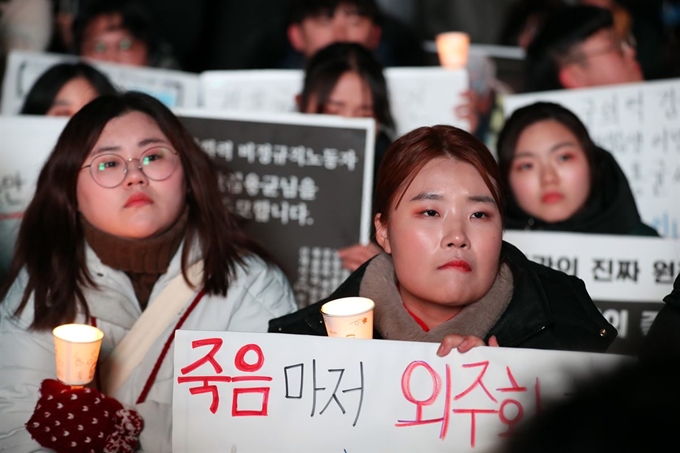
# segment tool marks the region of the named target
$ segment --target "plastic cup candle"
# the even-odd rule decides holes
[[[55,350],[57,379],[66,385],[77,386],[82,386],[90,383],[93,379],[103,336],[103,332],[95,327],[82,324],[66,324],[56,327],[53,331]]]
[[[369,339],[373,337],[373,311],[375,304],[373,300],[362,297],[348,297],[331,301],[326,303],[321,307],[321,311],[329,338],[330,337],[367,338]]]
[[[440,63],[442,67],[449,69],[461,69],[467,65],[470,43],[470,39],[468,34],[461,32],[447,32],[436,35],[436,45]]]

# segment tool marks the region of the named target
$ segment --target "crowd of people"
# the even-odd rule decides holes
[[[384,67],[428,65],[416,34],[400,33],[404,24],[384,13],[374,0],[292,0],[278,67],[304,69],[304,85],[295,100],[299,112],[374,119],[376,130],[371,243],[348,244],[337,253],[351,274],[330,296],[300,309],[287,279],[269,252],[249,236],[238,217],[223,203],[212,162],[172,111],[151,95],[117,89],[91,62],[104,61],[128,65],[180,69],[187,59],[176,57],[144,3],[94,0],[54,22],[56,47],[82,57],[78,62],[57,64],[41,74],[27,95],[20,114],[70,117],[41,171],[34,195],[24,213],[9,272],[0,286],[0,451],[34,451],[42,447],[60,452],[80,450],[42,432],[33,422],[46,402],[66,392],[86,392],[45,382],[56,374],[51,329],[70,322],[93,325],[105,332],[100,357],[103,362],[139,324],[145,311],[178,297],[164,290],[178,281],[191,295],[176,302],[177,312],[126,377],[86,389],[129,410],[104,434],[125,439],[119,451],[170,451],[172,447],[172,340],[176,329],[327,335],[320,309],[326,301],[351,296],[366,296],[375,302],[374,338],[435,343],[440,356],[484,346],[606,353],[618,332],[599,311],[581,279],[531,261],[521,250],[503,240],[504,229],[535,230],[659,237],[659,233],[641,219],[630,184],[611,151],[597,146],[582,121],[566,107],[550,102],[535,102],[505,118],[493,154],[483,140],[489,113],[472,90],[462,94],[467,108],[451,112],[469,119],[469,130],[443,125],[421,127],[397,137]],[[502,38],[526,49],[525,79],[527,92],[621,84],[674,75],[662,58],[640,65],[633,38],[653,40],[645,21],[619,2],[561,1],[515,1]],[[573,399],[521,430],[506,451],[582,451],[584,442],[559,450],[550,447],[566,424],[611,402],[600,391],[648,384],[650,368],[680,355],[679,274],[640,351],[640,364],[582,390]],[[18,0],[0,2],[1,21],[10,21]],[[13,48],[49,49],[44,39],[36,36]],[[144,425],[127,433],[130,414]],[[50,3],[30,2],[37,9]],[[588,445],[601,445],[594,435]]]

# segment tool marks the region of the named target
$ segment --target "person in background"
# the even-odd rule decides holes
[[[94,427],[88,420],[100,417],[125,432],[133,448],[142,418],[144,426],[139,437],[142,451],[171,451],[172,433],[173,340],[175,329],[266,332],[268,320],[295,311],[296,305],[288,280],[268,258],[268,253],[250,240],[223,203],[210,159],[177,117],[158,100],[143,93],[130,92],[96,98],[71,118],[39,175],[36,192],[21,221],[19,237],[6,283],[0,289],[0,406],[0,450],[10,447],[22,451],[36,451],[40,445],[54,450],[65,434],[60,426],[80,421],[90,435]],[[71,322],[94,325],[104,332],[98,369],[104,388],[75,390],[51,380],[56,374],[52,328]],[[102,406],[91,406],[85,420],[79,407],[74,421],[65,410],[44,415],[52,400],[64,396],[102,395],[99,390],[106,392],[106,401],[127,408],[129,418],[106,415]],[[139,364],[127,364],[125,354],[108,366],[113,351],[132,331],[152,335],[145,341],[134,341],[134,347],[149,346]],[[146,310],[169,310],[167,306],[176,306],[167,324],[160,326],[158,335],[148,334],[151,324],[135,325]],[[32,418],[53,420],[54,440],[44,433],[43,426],[27,422]],[[83,451],[83,445],[76,445],[58,451]],[[127,377],[119,377],[121,366],[131,370]],[[154,315],[153,323],[162,322]]]
[[[498,165],[484,144],[467,132],[452,126],[439,126],[417,128],[394,141],[387,151],[379,170],[373,207],[376,238],[383,251],[358,269],[329,297],[295,313],[271,320],[269,326],[271,332],[317,335],[327,335],[319,308],[327,301],[350,296],[362,296],[374,300],[374,338],[440,343],[438,355],[446,355],[455,347],[460,353],[484,344],[510,347],[605,352],[618,333],[602,316],[586,291],[584,283],[580,279],[529,261],[521,251],[502,240],[504,196]]]
[[[506,121],[497,141],[498,159],[503,183],[509,191],[509,203],[506,216],[507,229],[521,229],[649,236],[659,236],[656,230],[642,222],[633,195],[626,177],[612,155],[594,144],[585,127],[575,114],[558,104],[546,102],[539,102],[517,109]]]
[[[346,117],[373,118],[376,124],[376,138],[373,163],[374,167],[373,179],[375,183],[378,169],[387,148],[394,138],[394,122],[390,108],[388,92],[382,66],[368,49],[360,44],[348,42],[338,42],[325,47],[312,56],[306,65],[303,89],[296,99],[299,111],[305,113],[318,113],[338,115]],[[380,248],[373,241],[367,245],[357,244],[338,250],[344,268],[354,271],[367,260],[379,253]]]
[[[73,22],[73,39],[74,51],[77,55],[95,60],[137,66],[146,66],[170,69],[179,69],[168,45],[161,37],[148,10],[137,0],[95,0],[84,5]]]
[[[52,28],[51,1],[47,0],[0,0],[0,56],[6,55],[9,51],[14,50],[34,51],[38,52],[45,51],[50,43]]]
[[[502,45],[519,47],[525,50],[527,49],[547,16],[559,8],[565,6],[564,0],[518,0],[508,6],[507,10],[505,11],[503,25],[501,29],[499,41]]]
[[[581,88],[643,81],[643,75],[637,59],[634,43],[627,38],[623,39],[616,32],[611,11],[592,6],[574,6],[559,9],[545,19],[543,25],[529,45],[525,62],[525,88],[527,92],[554,90],[566,88]]]
[[[355,42],[363,45],[375,53],[378,59],[384,67],[399,66],[421,66],[426,64],[426,58],[419,41],[409,28],[390,16],[382,13],[375,0],[291,0],[290,5],[287,33],[289,49],[282,63],[282,68],[299,68],[304,66],[304,61],[321,49],[334,42]]]
[[[116,90],[107,77],[89,64],[82,62],[76,63],[59,63],[46,70],[35,82],[26,96],[20,114],[56,116],[72,116],[85,105],[98,96],[109,94],[115,94]]]
[[[375,0],[292,0],[289,24],[287,30],[288,41],[293,50],[287,54],[281,68],[291,69],[304,67],[306,61],[321,49],[335,42],[353,42],[363,45],[374,54],[383,67],[406,66],[423,66],[427,64],[420,41],[404,30],[389,36],[383,35],[384,27],[390,18],[381,12]],[[452,111],[455,116],[469,122],[471,131],[477,131],[485,99],[479,99],[474,90],[470,89],[462,93],[465,102]]]

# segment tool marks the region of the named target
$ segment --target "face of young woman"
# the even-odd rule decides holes
[[[361,76],[355,72],[345,72],[338,80],[323,108],[322,113],[335,115],[339,115],[345,117],[360,117],[375,118],[372,95],[369,86]],[[310,102],[305,108],[305,113],[316,113],[315,110],[317,102],[314,96],[311,96]]]
[[[510,169],[509,179],[510,187],[519,206],[528,214],[547,222],[557,222],[567,220],[585,205],[590,192],[590,167],[584,151],[577,138],[566,126],[555,120],[545,120],[533,124],[524,129],[518,140]]]
[[[392,255],[400,292],[404,303],[412,312],[429,319],[438,318],[440,323],[450,318],[465,305],[476,302],[486,294],[493,284],[498,272],[502,239],[502,223],[500,214],[491,192],[476,169],[470,164],[447,158],[437,158],[427,163],[416,176],[406,190],[398,206],[393,206],[387,225],[380,222],[380,215],[376,216],[376,238],[385,251]]]
[[[152,118],[142,112],[132,112],[113,119],[106,125],[94,147],[81,165],[90,165],[93,159],[105,153],[119,156],[126,160],[128,171],[120,184],[112,188],[103,187],[94,180],[89,167],[80,169],[77,184],[77,198],[79,211],[92,225],[103,231],[120,237],[138,239],[151,237],[166,231],[179,217],[184,207],[186,198],[186,187],[182,165],[179,161],[170,176],[163,180],[151,180],[139,168],[141,155],[151,149],[162,147],[177,152]],[[94,171],[107,169],[101,166]]]
[[[64,84],[57,94],[50,108],[46,113],[47,116],[72,116],[84,106],[92,100],[97,97],[98,94],[95,88],[83,77],[77,77]]]

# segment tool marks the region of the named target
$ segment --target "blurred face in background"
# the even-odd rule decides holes
[[[585,152],[575,135],[563,124],[554,120],[542,120],[525,128],[518,139],[510,169],[509,178],[510,188],[518,204],[525,212],[534,217],[550,223],[568,220],[585,205],[591,190],[590,168]]]
[[[599,31],[580,44],[560,70],[560,79],[564,88],[577,88],[637,82],[643,81],[642,71],[636,57],[634,43],[630,40],[622,40],[613,28]]]
[[[349,118],[374,118],[375,114],[373,104],[372,94],[367,82],[357,73],[352,71],[346,71],[338,80],[324,105],[321,113],[328,114],[337,115]],[[316,108],[318,101],[316,97],[312,95],[308,104],[302,109],[306,113],[316,113]]]
[[[136,39],[122,24],[122,18],[120,14],[106,14],[95,17],[86,27],[81,48],[81,56],[95,60],[138,66],[148,66],[148,48],[145,42]]]
[[[89,102],[97,97],[99,94],[89,81],[83,77],[77,77],[67,82],[59,91],[49,110],[46,113],[47,116],[65,116],[69,117],[73,115]]]
[[[301,23],[292,24],[288,30],[289,41],[295,50],[302,53],[308,58],[327,45],[337,42],[355,42],[361,44],[370,49],[377,49],[380,37],[380,27],[376,25],[370,17],[363,16],[358,13],[356,6],[349,4],[341,4],[334,10],[329,13],[305,18]]]

